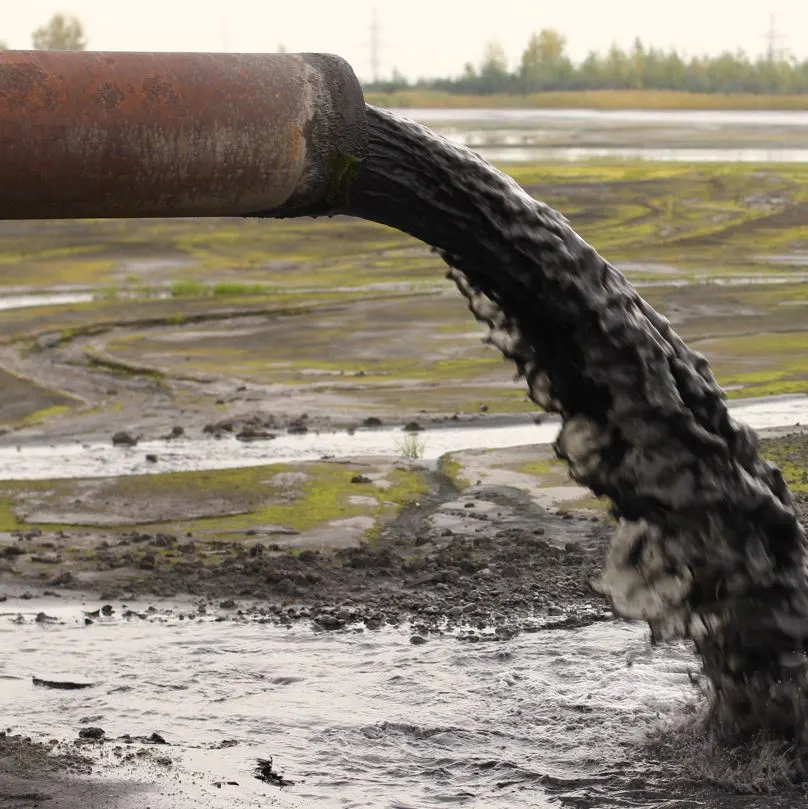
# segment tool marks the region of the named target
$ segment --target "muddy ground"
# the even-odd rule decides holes
[[[161,439],[173,432],[215,443],[217,434],[355,428],[371,417],[390,423],[489,423],[534,411],[507,365],[480,343],[480,334],[456,292],[442,279],[442,264],[422,246],[386,228],[340,219],[327,222],[159,222],[0,223],[0,293],[10,296],[74,290],[91,291],[95,300],[3,311],[0,341],[0,447],[110,441],[117,432],[138,440]],[[520,450],[456,453],[435,470],[400,459],[346,460],[232,472],[63,481],[60,468],[45,482],[0,481],[0,596],[50,594],[120,607],[129,599],[194,594],[199,608],[252,613],[280,623],[309,619],[324,631],[339,631],[361,620],[370,629],[411,619],[414,644],[447,626],[462,626],[466,640],[479,643],[481,627],[495,627],[497,636],[605,620],[612,612],[589,584],[603,560],[611,530],[602,505],[570,483],[546,446]],[[563,211],[581,232],[626,271],[691,344],[705,352],[732,395],[808,392],[808,332],[804,327],[808,167],[522,166],[516,174],[526,187]],[[48,747],[9,735],[0,738],[0,807],[105,806],[104,788],[75,775],[84,765],[69,743],[51,757]],[[765,448],[782,466],[806,515],[808,448],[802,435],[786,435]],[[706,275],[727,285],[701,284]]]

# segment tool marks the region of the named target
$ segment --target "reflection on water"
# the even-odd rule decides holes
[[[8,310],[51,306],[92,302],[95,298],[92,292],[67,292],[65,293],[51,293],[20,295],[0,296],[0,310]]]
[[[220,440],[187,438],[141,442],[133,448],[114,447],[111,443],[36,445],[15,446],[14,434],[0,439],[0,479],[46,479],[56,477],[93,477],[138,474],[155,474],[175,471],[221,469],[320,459],[324,456],[340,458],[359,455],[394,456],[399,454],[403,431],[399,427],[346,432],[310,433],[303,435],[280,434],[272,441],[243,442],[229,436]],[[484,427],[435,427],[418,434],[425,461],[434,461],[449,452],[477,448],[501,448],[553,442],[560,426],[557,420],[549,418],[539,425],[530,422],[516,425]],[[808,396],[787,396],[731,404],[734,417],[757,429],[792,425],[808,421]],[[147,454],[158,455],[158,463],[146,461]]]
[[[157,620],[103,618],[87,628],[75,607],[18,603],[0,622],[4,655],[0,665],[0,709],[7,724],[24,717],[26,733],[45,738],[75,737],[86,716],[110,736],[160,734],[173,746],[160,752],[185,755],[186,765],[209,770],[208,782],[224,777],[254,789],[251,772],[255,758],[274,756],[274,765],[296,784],[282,791],[259,785],[279,807],[436,807],[450,805],[511,809],[549,809],[566,796],[576,806],[678,807],[677,796],[644,783],[645,800],[628,781],[649,771],[630,751],[662,717],[677,712],[690,693],[688,671],[694,661],[688,647],[675,645],[645,657],[645,627],[617,622],[573,630],[554,630],[472,644],[445,635],[415,647],[407,630],[390,628],[374,632],[318,633],[300,625],[287,630],[249,620],[179,619],[176,614]],[[96,683],[82,691],[53,691],[33,687],[31,676]],[[35,624],[33,618],[40,609],[65,620],[64,626]],[[181,809],[175,795],[148,800],[153,809]],[[203,751],[225,740],[237,743],[213,753]],[[26,610],[25,624],[12,623],[17,608]],[[240,790],[232,789],[228,806],[239,807]]]
[[[738,162],[743,163],[808,163],[808,149],[787,148],[771,149],[753,148],[737,149],[715,148],[663,148],[595,147],[505,147],[480,145],[472,148],[484,158],[494,163],[521,162],[576,162],[590,160],[636,160],[661,162],[706,163]]]
[[[533,124],[569,122],[599,124],[618,123],[685,125],[716,126],[792,127],[808,127],[808,111],[796,110],[661,110],[537,109],[431,108],[410,108],[406,109],[392,109],[395,113],[423,123],[449,123],[507,125],[511,127]]]

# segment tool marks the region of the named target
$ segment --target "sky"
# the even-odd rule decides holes
[[[804,0],[771,0],[763,5],[734,0],[578,0],[409,0],[226,0],[220,4],[209,0],[60,0],[0,0],[0,38],[13,48],[30,48],[30,33],[57,12],[74,14],[83,21],[91,50],[273,52],[282,44],[288,51],[317,51],[338,53],[350,61],[361,78],[371,79],[371,26],[375,7],[379,29],[379,74],[385,78],[396,68],[409,78],[459,74],[467,61],[478,63],[488,41],[498,41],[514,66],[531,33],[547,26],[566,34],[569,54],[577,61],[591,49],[605,51],[614,41],[627,47],[638,34],[647,44],[676,48],[685,53],[710,53],[741,48],[754,55],[765,51],[771,13],[775,15],[778,44],[802,59],[808,57],[808,2]]]

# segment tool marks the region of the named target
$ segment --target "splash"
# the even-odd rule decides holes
[[[535,404],[561,415],[564,424],[555,447],[576,481],[611,500],[618,523],[605,569],[597,585],[623,617],[648,621],[654,641],[688,638],[696,643],[710,687],[711,715],[723,732],[738,739],[764,729],[807,742],[805,725],[808,688],[808,584],[805,537],[780,471],[759,457],[756,433],[730,418],[724,396],[703,356],[690,350],[664,319],[647,304],[621,274],[575,233],[563,216],[527,195],[515,182],[472,153],[413,123],[369,106],[370,146],[344,212],[396,227],[433,246],[451,268],[449,272],[475,317],[489,327],[488,341],[514,362]]]

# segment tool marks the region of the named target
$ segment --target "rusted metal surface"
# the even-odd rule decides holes
[[[362,93],[350,67],[338,57],[300,54],[199,54],[5,51],[0,54],[0,219],[213,216],[270,213],[282,206],[287,214],[325,213],[330,209],[330,197],[347,160],[361,152],[366,134]]]

